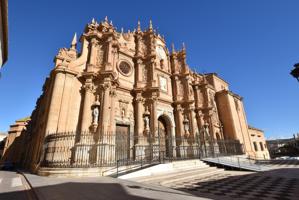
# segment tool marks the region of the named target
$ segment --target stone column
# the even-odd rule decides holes
[[[151,86],[151,87],[155,87],[157,86],[156,84],[156,80],[154,79],[158,78],[156,76],[155,63],[155,59],[153,58],[151,58],[150,63],[150,70],[151,68],[150,72]]]
[[[137,82],[139,88],[140,83],[143,82],[143,71],[142,67],[141,63],[142,65],[142,61],[141,59],[137,59],[136,62],[136,69],[137,73],[136,78],[137,76]]]
[[[110,87],[110,83],[105,83],[102,85],[103,93],[101,111],[101,120],[100,124],[101,128],[100,127],[101,133],[102,134],[107,134],[109,123],[109,109],[108,111],[109,105]]]
[[[113,54],[112,39],[113,41],[112,37],[109,37],[107,41],[106,58],[105,70],[111,70],[112,68],[113,58]]]
[[[63,93],[61,103],[59,115],[58,128],[57,127],[58,132],[73,131],[75,130],[67,130],[67,122],[69,111],[71,109],[71,104],[70,104],[72,93],[74,79],[74,75],[72,74],[66,73],[65,77],[65,81],[63,89]]]
[[[93,87],[92,83],[92,79],[88,78],[89,79],[86,79],[84,87],[83,85],[84,93],[84,98],[82,114],[81,129],[82,133],[84,131],[88,131],[91,124],[91,109],[92,93]]]
[[[157,136],[158,123],[157,114],[157,102],[155,97],[151,98],[151,111],[150,115],[151,113],[150,122],[150,128],[151,126],[150,134],[152,134],[152,136]]]
[[[135,132],[134,137],[137,137],[134,139],[135,155],[136,159],[143,159],[146,157],[146,153],[145,146],[143,146],[147,144],[146,135],[143,139],[144,127],[144,111],[143,106],[144,100],[140,93],[138,93],[137,95],[136,93],[135,104],[135,117],[134,115],[135,121],[135,128],[134,126]]]
[[[116,95],[116,90],[117,89],[113,88],[110,93],[111,99],[111,103],[110,118],[110,130],[108,130],[112,132],[112,134],[115,134],[115,108],[117,93]]]
[[[87,71],[90,72],[91,72],[95,69],[93,69],[96,65],[96,59],[97,51],[96,53],[97,47],[96,49],[97,45],[98,42],[96,38],[92,38],[90,43],[91,43],[90,51],[89,62],[88,60]]]
[[[57,131],[57,127],[59,115],[59,112],[61,104],[61,100],[63,93],[63,89],[65,78],[65,74],[61,71],[58,70],[53,72],[57,74],[54,74],[55,80],[54,78],[54,83],[52,91],[51,100],[49,108],[48,117],[47,119],[46,134],[53,133]]]
[[[175,76],[174,79],[174,87],[173,85],[174,89],[173,92],[174,90],[173,96],[174,94],[174,100],[177,101],[178,99],[178,95],[180,92],[178,86],[178,78],[179,80],[178,76]]]
[[[136,110],[135,126],[135,130],[137,134],[135,135],[139,137],[143,135],[144,128],[143,125],[143,115],[144,111],[143,106],[144,99],[140,96],[138,96],[142,94],[139,94],[135,101],[136,102],[135,106]]]
[[[190,125],[191,131],[192,133],[194,138],[196,137],[197,127],[196,120],[195,111],[194,113],[194,108],[190,108],[190,119],[191,125],[190,123],[191,127]]]

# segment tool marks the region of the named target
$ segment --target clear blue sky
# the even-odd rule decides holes
[[[249,124],[264,130],[268,138],[288,137],[299,131],[298,101],[299,97],[299,83],[288,74],[295,62],[299,62],[299,1],[285,0],[229,0],[223,1],[217,0],[157,1],[97,1],[54,0],[42,1],[38,0],[34,1],[9,1],[9,59],[2,71],[2,77],[0,81],[0,131],[6,131],[15,120],[30,115],[41,92],[43,83],[53,66],[53,59],[60,47],[69,47],[74,32],[81,34],[86,23],[90,22],[93,17],[102,21],[106,15],[111,19],[116,27],[133,30],[140,18],[143,29],[147,26],[149,19],[153,20],[154,27],[165,37],[169,47],[172,41],[179,48],[184,41],[187,48],[187,60],[189,65],[201,72],[216,72],[223,78],[230,83],[230,89],[244,97],[244,102]]]

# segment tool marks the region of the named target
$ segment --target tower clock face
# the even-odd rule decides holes
[[[160,59],[161,61],[161,59],[165,60],[166,58],[166,54],[164,48],[161,46],[157,46],[156,48],[156,52]]]

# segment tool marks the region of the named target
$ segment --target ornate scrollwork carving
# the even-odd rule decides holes
[[[59,50],[59,51],[56,57],[57,57],[64,60],[68,61],[75,60],[77,56],[76,52],[72,51],[71,51],[67,48],[62,48],[60,49]]]

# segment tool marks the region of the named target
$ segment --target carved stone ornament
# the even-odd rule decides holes
[[[143,66],[143,72],[142,70],[143,74],[142,72],[143,81],[147,82],[145,81],[147,81],[148,71],[146,66]]]
[[[90,92],[92,92],[94,88],[92,83],[88,82],[86,83],[85,84],[83,87],[85,90],[85,91]]]
[[[67,60],[68,61],[75,60],[76,58],[77,57],[75,52],[73,51],[71,51],[67,48],[62,48],[60,49],[59,50],[59,51],[56,57]]]
[[[98,66],[101,66],[104,61],[104,51],[102,50],[102,46],[98,46],[97,50],[96,63]]]

